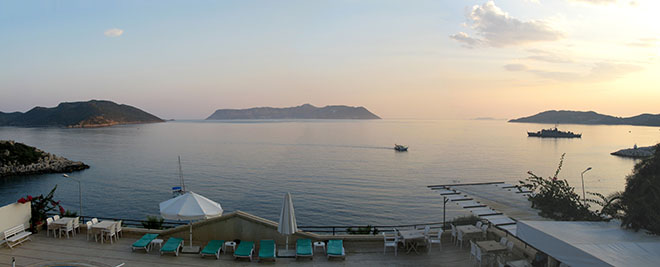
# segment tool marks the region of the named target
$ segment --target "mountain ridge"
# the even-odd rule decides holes
[[[645,113],[630,117],[618,117],[602,114],[592,111],[581,111],[559,110],[549,110],[530,116],[509,120],[508,122],[526,123],[575,124],[600,125],[624,125],[647,126],[660,126],[660,114],[655,114]]]
[[[255,119],[355,119],[359,120],[368,119],[382,119],[363,107],[354,107],[343,105],[330,105],[323,107],[316,107],[310,104],[304,104],[299,106],[282,108],[266,107],[257,107],[245,109],[218,109],[205,120],[238,120],[242,119],[246,120]]]
[[[101,127],[124,124],[148,123],[163,122],[163,120],[153,115],[135,107],[106,100],[89,100],[91,101],[69,102],[61,102],[55,107],[50,108],[37,106],[24,113],[20,112],[16,112],[8,113],[0,112],[0,126],[37,127],[57,127],[80,128]]]

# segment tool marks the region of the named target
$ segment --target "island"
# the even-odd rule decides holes
[[[0,177],[25,175],[32,174],[55,173],[66,173],[86,169],[90,166],[78,161],[72,161],[63,157],[48,153],[34,147],[10,140],[0,140]]]
[[[624,125],[647,126],[660,126],[660,114],[641,114],[636,116],[624,118],[601,114],[591,111],[572,111],[562,110],[558,111],[554,110],[549,110],[532,116],[509,120],[509,122],[528,123],[568,124],[606,125]]]
[[[20,112],[6,113],[0,112],[0,126],[37,127],[59,127],[78,128],[101,127],[124,124],[153,123],[165,121],[151,114],[129,105],[119,104],[105,100],[92,100],[84,102],[65,102],[61,103],[56,107],[49,108],[41,107],[36,107],[24,113]]]
[[[353,107],[342,105],[337,105],[321,107],[316,107],[310,104],[305,104],[300,106],[283,108],[263,107],[244,109],[218,109],[210,116],[205,120],[241,120],[264,119],[338,119],[365,120],[380,119],[380,117],[372,113],[363,107]]]
[[[623,157],[636,158],[645,158],[653,156],[656,148],[656,146],[638,147],[636,145],[632,148],[622,149],[615,152],[609,153],[612,155]]]

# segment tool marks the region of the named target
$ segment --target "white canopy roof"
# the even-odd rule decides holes
[[[647,234],[641,230],[638,232],[622,229],[618,222],[567,222],[545,221],[518,221],[517,226],[517,237],[556,259],[570,266],[657,266],[660,261],[660,237]]]
[[[174,220],[198,220],[221,216],[223,212],[221,205],[205,197],[189,191],[184,194],[160,203],[160,211],[163,218]]]

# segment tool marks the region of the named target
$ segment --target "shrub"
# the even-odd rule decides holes
[[[640,229],[645,229],[654,234],[660,234],[660,194],[660,144],[656,145],[654,155],[637,163],[634,168],[632,174],[627,177],[625,190],[621,197],[621,205],[625,212],[622,218],[622,226],[637,231]]]
[[[352,227],[347,228],[346,231],[348,234],[355,235],[368,235],[370,234],[377,235],[379,232],[377,228],[370,226],[372,225],[368,225],[364,227],[358,227],[357,229],[353,229]]]
[[[147,229],[156,229],[160,230],[164,228],[163,227],[164,218],[157,216],[152,216],[148,215],[146,221],[141,222],[142,226]]]
[[[473,215],[468,215],[470,216],[462,216],[454,218],[451,222],[452,224],[456,226],[465,225],[475,225],[481,219],[477,216]]]
[[[57,187],[57,184],[49,193],[48,195],[44,196],[43,194],[37,197],[33,197],[29,195],[18,200],[17,202],[23,204],[31,201],[31,209],[30,230],[33,232],[37,232],[37,225],[45,221],[48,213],[56,209],[61,213],[59,214],[64,214],[64,210],[62,206],[60,206],[60,201],[53,201],[54,193]]]

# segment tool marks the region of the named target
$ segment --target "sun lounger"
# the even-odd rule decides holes
[[[240,258],[248,258],[251,262],[252,260],[252,255],[254,251],[254,242],[250,241],[243,241],[238,244],[238,245],[234,253],[234,257],[235,259]]]
[[[343,259],[345,259],[345,251],[343,245],[343,241],[341,240],[329,240],[328,242],[327,251],[327,255],[328,259],[331,257],[339,257]]]
[[[182,248],[183,244],[183,239],[179,238],[172,237],[167,240],[167,241],[162,247],[160,251],[161,256],[165,253],[174,253],[176,257],[177,255],[178,257],[179,250]]]
[[[259,260],[270,259],[275,260],[276,250],[276,248],[274,240],[261,240],[260,243],[259,255]]]
[[[137,249],[144,249],[148,253],[151,247],[151,242],[158,237],[158,234],[148,233],[143,236],[138,240],[132,244],[132,250],[134,251]]]
[[[298,239],[296,243],[296,259],[299,257],[308,257],[313,258],[313,252],[312,243],[310,239]]]
[[[218,260],[220,255],[221,249],[224,243],[224,240],[212,240],[208,242],[208,243],[200,253],[201,257],[203,257],[209,255],[214,255]]]

